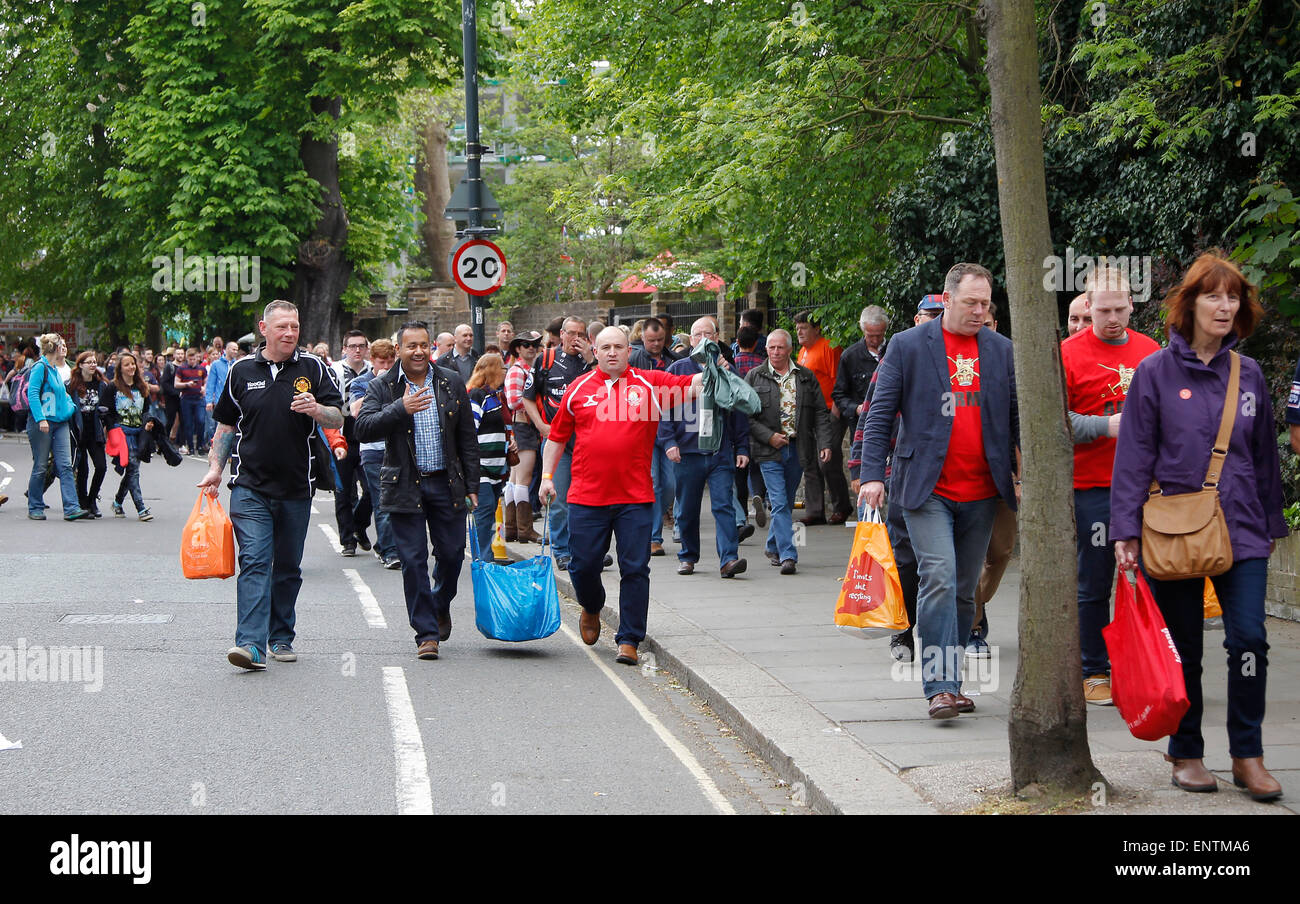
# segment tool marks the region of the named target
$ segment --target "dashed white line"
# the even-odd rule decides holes
[[[3,490],[11,481],[12,477],[6,477],[0,480],[0,490]]]
[[[339,538],[334,528],[326,524],[320,524],[319,526],[334,547],[339,547],[340,543]]]
[[[9,473],[13,473],[15,469],[11,465],[4,461],[0,461],[0,465],[5,471]]]
[[[616,687],[633,708],[692,775],[715,810],[724,815],[735,815],[735,810],[694,756],[661,722],[630,689],[608,664],[598,658],[592,647],[585,645],[573,630],[562,624],[561,629],[574,643],[584,650],[592,661]]]
[[[433,811],[431,788],[425,752],[402,667],[383,667],[384,692],[393,735],[396,770],[395,785],[398,815],[431,815]]]
[[[376,597],[355,569],[343,569],[343,573],[348,579],[361,602],[364,614],[369,625],[374,628],[387,629],[386,621],[378,605]]]

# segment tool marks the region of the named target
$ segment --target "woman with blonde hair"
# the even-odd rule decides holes
[[[44,499],[46,464],[52,453],[61,493],[64,520],[74,521],[90,517],[90,513],[79,506],[72,458],[70,421],[76,413],[76,405],[68,394],[58,369],[65,364],[67,349],[66,341],[58,333],[48,333],[38,337],[42,356],[31,369],[27,386],[29,412],[27,430],[33,463],[28,492],[28,517],[32,520],[46,520]]]
[[[502,392],[505,376],[505,366],[502,358],[495,354],[485,354],[478,359],[466,387],[474,415],[479,445],[481,479],[478,489],[478,505],[473,514],[479,543],[479,555],[482,560],[492,561],[491,544],[497,506],[508,475],[507,451],[518,451],[504,416],[506,408]]]

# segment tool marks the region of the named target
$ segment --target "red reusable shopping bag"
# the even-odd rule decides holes
[[[1117,577],[1115,618],[1102,632],[1111,662],[1111,691],[1113,701],[1135,738],[1154,741],[1175,733],[1190,704],[1186,692],[1181,660],[1169,631],[1141,572],[1137,571],[1137,597],[1121,569]]]

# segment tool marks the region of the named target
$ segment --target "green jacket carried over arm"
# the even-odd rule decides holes
[[[722,368],[717,362],[721,351],[714,340],[704,340],[690,354],[691,359],[703,368],[702,387],[699,403],[700,419],[699,446],[700,452],[717,452],[721,442],[721,432],[712,429],[717,409],[736,410],[747,416],[752,416],[760,411],[761,405],[758,395],[748,383],[732,370]]]

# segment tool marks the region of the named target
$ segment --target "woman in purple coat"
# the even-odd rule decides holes
[[[1233,347],[1250,335],[1263,313],[1254,288],[1234,264],[1218,253],[1201,254],[1166,299],[1170,345],[1142,361],[1133,376],[1122,415],[1111,488],[1111,534],[1120,568],[1130,569],[1139,563],[1143,507],[1153,478],[1167,495],[1201,490],[1224,408]],[[1254,800],[1269,801],[1281,797],[1281,785],[1264,769],[1262,743],[1268,651],[1264,605],[1268,560],[1276,538],[1286,537],[1277,438],[1267,382],[1257,362],[1241,355],[1238,407],[1218,490],[1233,552],[1233,567],[1212,580],[1223,610],[1228,671],[1227,726],[1234,784],[1246,788]],[[1218,782],[1203,764],[1204,740],[1201,733],[1204,578],[1148,582],[1181,658],[1190,707],[1169,743],[1166,759],[1173,763],[1173,783],[1187,791],[1216,791]]]

